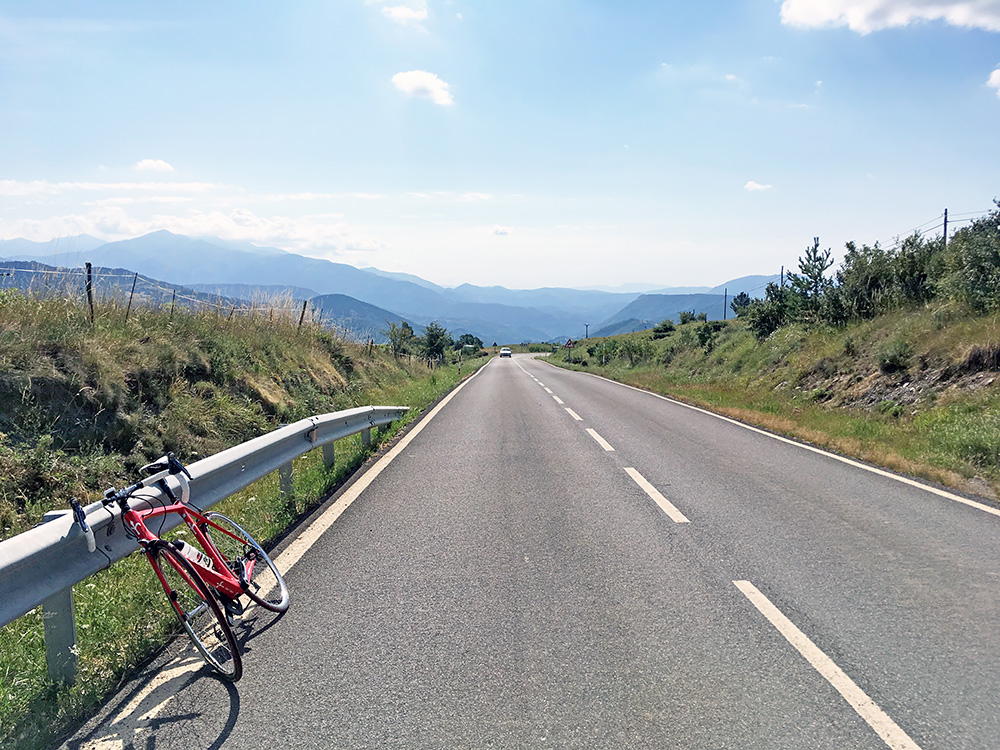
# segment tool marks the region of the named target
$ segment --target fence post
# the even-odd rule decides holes
[[[46,657],[49,677],[54,681],[75,684],[78,663],[74,606],[72,587],[68,587],[48,598],[42,604]]]
[[[278,468],[279,480],[279,492],[287,499],[293,494],[293,464],[290,462],[282,465]]]
[[[133,301],[134,293],[136,285],[137,277],[137,271],[134,276],[127,308],[125,316],[125,323],[127,324],[128,319],[131,307]]]
[[[42,601],[44,636],[48,676],[52,681],[75,684],[78,664],[75,614],[72,585]],[[43,516],[44,523],[67,515],[72,511],[59,509],[46,512]]]
[[[86,292],[90,313],[90,318],[91,326],[93,327],[95,319],[92,286],[92,265],[90,262],[86,262]]]

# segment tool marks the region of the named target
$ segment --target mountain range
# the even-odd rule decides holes
[[[436,320],[456,336],[470,332],[486,342],[510,343],[578,338],[589,328],[592,335],[649,327],[666,318],[676,318],[680,311],[705,312],[710,319],[723,318],[724,289],[730,298],[742,291],[758,297],[766,284],[778,276],[752,276],[735,279],[717,287],[654,288],[649,293],[551,288],[520,290],[464,284],[449,289],[412,275],[390,272],[301,256],[278,249],[208,238],[196,238],[160,231],[128,240],[108,242],[84,235],[41,243],[20,239],[0,241],[0,258],[41,262],[66,268],[80,267],[88,261],[97,266],[127,270],[173,285],[181,285],[204,294],[247,300],[276,297],[313,300],[329,321],[363,339],[386,329],[388,320],[406,320],[416,329]]]

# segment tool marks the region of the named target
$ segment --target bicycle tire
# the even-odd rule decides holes
[[[211,543],[236,577],[240,579],[244,593],[257,604],[273,612],[282,613],[288,609],[290,601],[288,588],[279,570],[260,544],[244,529],[231,519],[221,513],[209,512],[204,517],[229,533],[221,533],[208,524],[201,526]],[[246,562],[253,562],[252,573],[248,579],[246,575]]]
[[[158,539],[152,543],[146,554],[164,590],[169,605],[193,644],[207,664],[225,680],[235,683],[242,675],[242,659],[236,638],[226,616],[215,595],[188,560],[170,544]]]

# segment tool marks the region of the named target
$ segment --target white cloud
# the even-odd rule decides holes
[[[800,27],[815,27],[846,26],[857,33],[866,34],[886,28],[904,26],[920,21],[942,21],[955,26],[1000,31],[1000,0],[782,0],[781,17],[783,23]]]
[[[392,81],[396,88],[410,96],[429,99],[440,106],[451,106],[455,100],[449,90],[449,85],[434,74],[426,71],[414,70],[393,75]]]
[[[418,30],[423,33],[427,31],[423,24],[428,18],[428,8],[425,0],[411,0],[405,3],[390,5],[385,4],[385,0],[366,0],[365,5],[382,5],[381,14],[389,20],[404,26],[409,26]]]
[[[759,184],[752,180],[745,183],[744,190],[752,192],[770,190],[773,186],[769,184]]]
[[[987,85],[996,89],[998,97],[1000,97],[1000,65],[991,74],[987,82]]]
[[[499,236],[505,236],[509,234],[509,230],[507,228],[497,225],[495,225],[491,230],[492,234]]]
[[[420,7],[412,7],[404,5],[382,7],[382,14],[391,20],[403,24],[416,24],[427,19],[428,13],[426,6]]]
[[[164,160],[144,159],[136,163],[134,168],[138,171],[171,172],[171,173],[175,171],[174,167],[165,161]]]

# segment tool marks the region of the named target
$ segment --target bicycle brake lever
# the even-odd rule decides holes
[[[191,476],[189,472],[182,462],[171,452],[167,454],[166,458],[167,458],[168,465],[172,474],[183,473],[189,480]]]
[[[69,502],[75,519],[86,538],[87,542],[88,551],[92,553],[96,550],[96,544],[94,534],[90,526],[86,520],[86,514],[77,498],[70,498]]]

